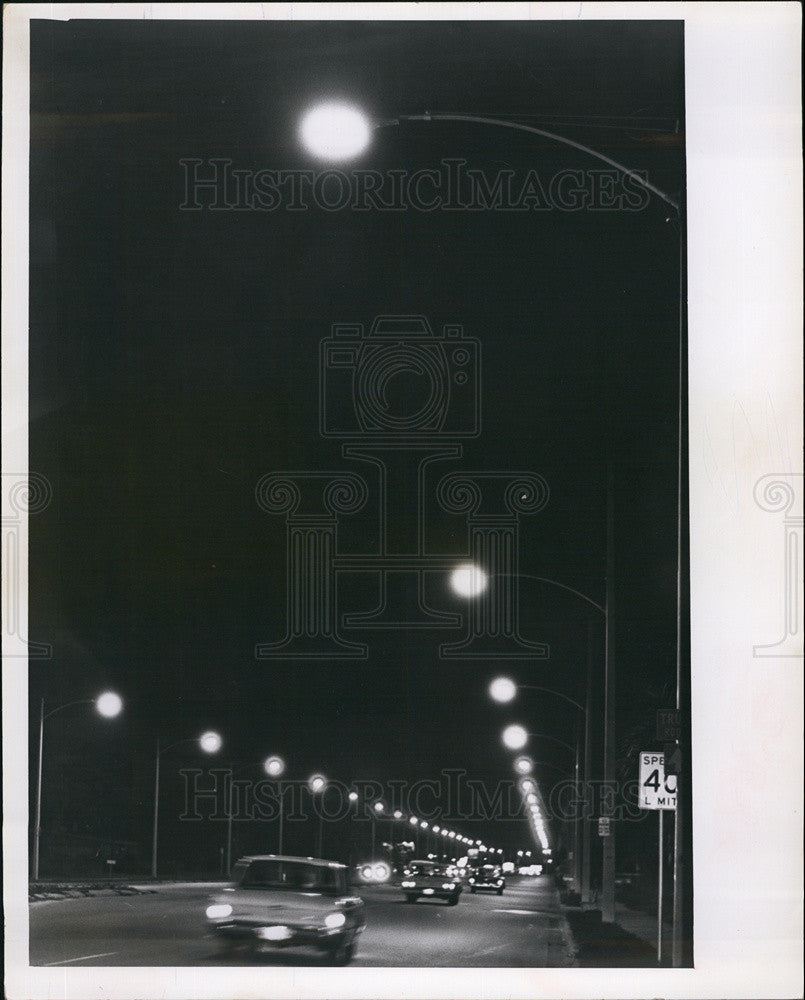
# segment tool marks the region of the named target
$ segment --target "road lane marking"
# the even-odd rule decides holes
[[[112,956],[117,954],[117,952],[111,952],[107,953],[102,953],[77,957],[75,958],[48,963],[44,963],[45,967],[62,965],[96,958]]]

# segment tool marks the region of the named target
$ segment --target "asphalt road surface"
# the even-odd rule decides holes
[[[423,900],[407,905],[398,886],[356,887],[366,904],[366,928],[359,941],[353,966],[424,967],[562,967],[574,964],[572,939],[550,878],[544,877],[517,880],[500,897],[493,893],[470,894],[465,888],[458,905],[453,908],[438,900]],[[103,896],[32,903],[30,907],[30,965],[104,966],[309,965],[325,964],[327,960],[314,950],[290,949],[252,959],[221,959],[214,940],[206,936],[205,910],[210,886],[160,886],[155,893],[127,896]]]

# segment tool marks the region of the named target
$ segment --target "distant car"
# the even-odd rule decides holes
[[[461,880],[452,865],[426,860],[410,860],[404,869],[401,878],[400,884],[408,903],[413,903],[420,897],[431,897],[445,899],[449,905],[457,905],[463,887]]]
[[[298,946],[310,946],[326,954],[335,965],[346,965],[353,959],[357,938],[366,924],[363,899],[349,894],[345,866],[325,860],[273,855],[243,857],[234,867],[234,884],[213,897],[206,910],[209,931],[219,940],[223,954],[244,950],[253,953]]]
[[[500,866],[487,864],[480,867],[470,874],[468,881],[471,893],[475,893],[478,889],[491,889],[496,891],[498,895],[502,895],[506,883]]]

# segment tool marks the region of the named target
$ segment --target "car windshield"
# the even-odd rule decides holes
[[[344,887],[343,875],[339,870],[320,865],[270,860],[254,860],[236,866],[234,874],[237,886],[242,889],[278,889],[301,892],[323,892],[330,893],[342,891]]]

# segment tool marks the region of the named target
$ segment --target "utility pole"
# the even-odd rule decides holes
[[[602,922],[615,923],[615,822],[610,810],[615,791],[615,667],[614,644],[615,612],[614,551],[614,484],[612,470],[612,456],[608,458],[607,481],[606,566],[606,595],[604,701],[604,795],[602,801],[602,815],[609,816],[608,835],[602,837],[602,885],[601,914]]]

